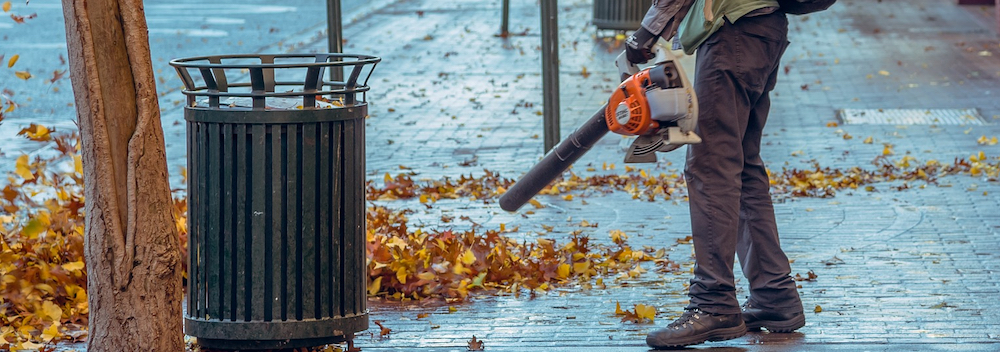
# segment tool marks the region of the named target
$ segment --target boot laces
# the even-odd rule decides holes
[[[694,320],[700,320],[703,313],[701,310],[696,308],[697,309],[693,309],[687,310],[676,320],[668,325],[668,328],[680,328],[693,323]]]

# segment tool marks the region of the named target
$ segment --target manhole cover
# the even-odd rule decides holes
[[[900,125],[986,125],[985,121],[977,109],[841,109],[838,114],[843,124],[877,124]]]

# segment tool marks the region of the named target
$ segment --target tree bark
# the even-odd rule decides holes
[[[164,143],[142,0],[63,0],[71,76],[81,131],[86,203],[85,256],[88,271],[89,317],[88,352],[149,351],[176,352],[184,350],[181,310],[182,300],[179,243],[172,215]]]

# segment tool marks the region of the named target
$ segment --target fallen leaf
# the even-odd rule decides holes
[[[9,59],[8,64],[8,68],[12,68],[15,65],[19,58],[19,56],[20,55],[16,54]],[[9,4],[9,2],[5,3],[8,4]]]
[[[19,78],[23,80],[27,80],[31,78],[32,78],[32,76],[29,72],[25,71],[15,71],[15,75]]]
[[[472,339],[468,341],[467,351],[483,351],[484,349],[484,343],[482,340],[478,340],[474,334],[472,338]]]
[[[15,173],[20,176],[25,180],[32,180],[36,177],[34,177],[29,165],[29,159],[28,155],[24,154],[16,159],[15,166]]]
[[[3,12],[9,12],[11,8],[11,3],[10,1],[6,1],[2,4],[2,8]]]
[[[373,321],[380,329],[380,334],[379,332],[380,337],[385,337],[391,334],[391,329],[386,327],[381,323],[384,321],[379,320],[375,320]]]
[[[53,131],[42,125],[37,125],[33,123],[27,127],[19,131],[17,134],[18,135],[24,136],[30,140],[38,142],[44,142],[52,140],[51,132]]]
[[[640,318],[650,319],[651,323],[655,319],[656,311],[655,307],[651,306],[647,306],[642,304],[637,304],[635,310],[636,308],[636,315]]]
[[[818,313],[822,312],[823,309],[822,308],[820,305],[816,305],[814,309],[814,313]]]
[[[54,83],[62,78],[67,71],[66,70],[60,71],[57,70],[53,71],[53,76],[49,81],[50,83]]]

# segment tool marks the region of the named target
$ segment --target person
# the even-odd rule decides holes
[[[688,186],[695,257],[694,275],[689,286],[690,304],[676,321],[647,335],[646,343],[653,348],[671,348],[741,337],[749,329],[765,328],[771,332],[792,332],[805,325],[805,317],[787,257],[780,247],[766,168],[760,154],[762,133],[770,108],[769,92],[775,87],[781,57],[787,46],[787,19],[776,0],[654,0],[639,29],[626,40],[626,54],[632,62],[641,63],[652,58],[651,47],[660,37],[677,40],[687,54],[696,53],[695,87],[700,109],[696,132],[704,142],[689,146],[685,168],[685,178]],[[734,253],[738,254],[744,275],[749,281],[750,295],[741,308],[737,301],[734,274]]]

